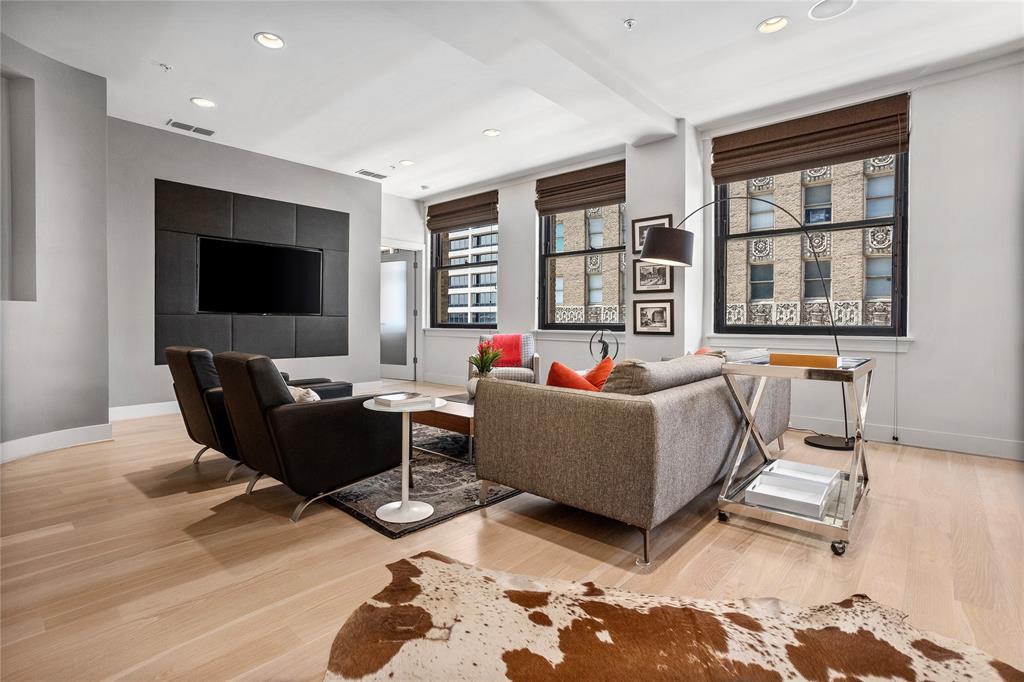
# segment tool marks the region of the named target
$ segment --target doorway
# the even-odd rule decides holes
[[[382,378],[417,380],[417,341],[416,326],[418,318],[418,281],[419,255],[417,251],[401,249],[387,249],[381,252],[380,321],[380,369]]]

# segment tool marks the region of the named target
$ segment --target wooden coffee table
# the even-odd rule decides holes
[[[449,401],[446,405],[437,409],[413,413],[411,417],[413,422],[464,435],[468,437],[468,451],[470,463],[474,461],[474,439],[475,435],[474,412],[474,406],[470,404]],[[429,453],[447,457],[451,457],[416,445],[415,447]]]

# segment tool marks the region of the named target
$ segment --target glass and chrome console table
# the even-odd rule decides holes
[[[852,525],[861,501],[868,492],[868,473],[863,435],[868,403],[871,377],[876,360],[867,358],[841,357],[836,367],[826,368],[769,364],[768,355],[759,358],[725,363],[722,372],[731,393],[741,412],[745,428],[737,448],[730,461],[727,475],[718,498],[719,521],[728,521],[731,514],[737,514],[820,535],[832,540],[831,549],[837,555],[844,555],[850,538]],[[827,497],[821,518],[755,505],[745,499],[746,490],[775,459],[770,457],[766,444],[756,425],[756,415],[768,378],[841,382],[855,417],[855,432],[854,445],[847,470],[839,472],[839,480]],[[752,471],[739,475],[751,438],[762,460]],[[755,389],[749,403],[737,381],[738,376],[757,377]],[[863,389],[859,398],[857,383],[863,379]]]

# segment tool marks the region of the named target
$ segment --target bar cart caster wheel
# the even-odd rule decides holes
[[[843,556],[846,551],[848,542],[843,541],[833,541],[831,544],[831,549],[833,553],[837,556]]]
[[[719,510],[717,514],[719,522],[725,523],[730,520],[730,513],[720,510]]]

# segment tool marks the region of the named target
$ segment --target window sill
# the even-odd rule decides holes
[[[446,328],[428,327],[423,330],[427,336],[457,338],[476,338],[482,335],[493,335],[497,331],[492,328]]]
[[[744,349],[761,346],[782,350],[817,350],[834,351],[834,342],[831,335],[739,334],[721,334],[713,333],[705,336],[707,344],[715,348],[736,349]],[[862,352],[907,353],[914,341],[913,337],[839,336],[840,349],[844,354],[851,351]]]
[[[534,337],[539,341],[561,341],[566,342],[589,343],[590,339],[596,330],[556,330],[549,329],[545,330],[533,330]],[[620,345],[626,346],[626,331],[616,331],[611,333],[618,336]]]

